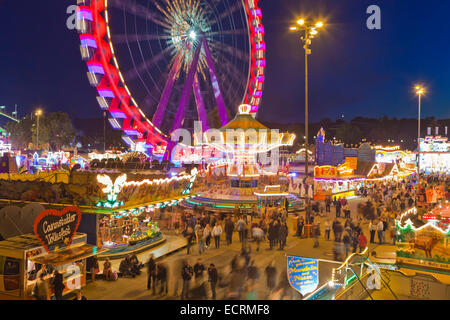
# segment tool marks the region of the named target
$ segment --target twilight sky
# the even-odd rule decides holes
[[[313,40],[310,62],[310,120],[314,121],[327,117],[335,119],[343,113],[347,121],[356,116],[379,117],[386,115],[393,117],[417,117],[417,100],[412,90],[413,85],[417,82],[425,84],[429,92],[423,103],[423,116],[434,116],[438,118],[450,118],[450,24],[447,16],[450,11],[450,2],[439,0],[338,0],[260,0],[263,13],[263,22],[266,31],[267,57],[266,84],[259,119],[274,122],[304,122],[304,53],[299,38],[288,30],[301,14],[324,18],[327,23],[326,30]],[[10,111],[17,104],[21,115],[32,110],[35,105],[42,105],[46,111],[67,111],[74,117],[100,117],[101,113],[96,101],[96,91],[87,82],[86,67],[80,56],[78,33],[66,29],[67,9],[76,0],[48,0],[34,1],[0,0],[0,38],[2,45],[0,52],[0,105],[6,105]],[[382,15],[382,30],[368,30],[366,26],[366,8],[374,4],[380,6]]]

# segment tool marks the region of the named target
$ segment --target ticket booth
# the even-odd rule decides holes
[[[80,233],[76,233],[73,238],[71,245],[67,247],[47,252],[42,244],[34,234],[26,234],[14,237],[0,242],[0,299],[6,300],[11,299],[32,299],[32,291],[35,284],[38,271],[45,265],[47,274],[45,278],[48,282],[52,276],[53,270],[58,270],[63,276],[65,287],[63,294],[66,294],[75,290],[81,289],[86,283],[86,259],[98,253],[96,247],[86,243],[87,239],[86,234]],[[51,285],[49,285],[50,295],[53,294]]]

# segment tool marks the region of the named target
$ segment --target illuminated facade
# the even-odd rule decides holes
[[[438,173],[450,173],[450,144],[447,137],[435,136],[429,136],[424,139],[421,139],[420,148],[420,165],[421,171],[427,174]]]

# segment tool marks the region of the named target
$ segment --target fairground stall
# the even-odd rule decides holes
[[[364,185],[365,176],[355,174],[353,169],[349,168],[345,164],[338,167],[330,166],[316,166],[314,169],[314,200],[324,200],[328,197],[335,198],[345,198],[355,196],[357,191]]]
[[[379,181],[399,181],[402,179],[406,178],[415,174],[415,171],[404,167],[400,167],[397,163],[392,163],[377,162],[370,165],[372,165],[367,175],[366,184],[368,184]]]
[[[281,186],[266,186],[263,192],[259,193],[255,192],[256,197],[257,195],[258,207],[262,210],[267,210],[267,208],[285,207],[288,200],[289,193],[283,192],[282,193]]]
[[[87,239],[86,234],[80,233],[76,233],[73,238],[71,245],[68,247],[52,248],[48,253],[36,235],[30,234],[26,234],[14,237],[0,242],[0,299],[32,299],[32,290],[36,282],[37,275],[43,265],[46,265],[46,274],[45,278],[48,282],[52,276],[51,274],[54,269],[63,274],[65,288],[63,294],[82,288],[86,282],[86,259],[97,254],[97,248],[86,243]],[[49,285],[50,295],[53,295],[52,286]]]
[[[159,229],[157,219],[165,208],[176,205],[181,201],[194,198],[193,189],[197,174],[197,168],[189,174],[183,172],[179,174],[160,173],[156,174],[144,174],[134,173],[122,174],[116,171],[101,174],[89,171],[72,173],[64,182],[60,179],[56,181],[43,182],[38,175],[29,175],[30,180],[0,180],[0,207],[6,207],[10,206],[23,207],[32,203],[39,203],[43,208],[61,210],[76,204],[80,208],[83,218],[80,223],[79,231],[87,234],[87,243],[108,250],[98,256],[119,255],[145,250],[166,240]]]
[[[450,205],[443,204],[430,211],[424,211],[414,208],[407,211],[396,221],[397,227],[397,265],[412,269],[447,275],[447,278],[450,273],[450,246],[449,242],[450,234]]]
[[[420,167],[421,171],[427,174],[438,173],[450,173],[450,144],[447,137],[436,136],[436,137],[429,136],[424,139],[421,139],[420,148]]]

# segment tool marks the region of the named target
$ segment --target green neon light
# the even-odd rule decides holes
[[[357,278],[355,277],[357,276],[353,275],[350,277],[345,281],[345,285],[347,285],[353,281],[353,280]]]

